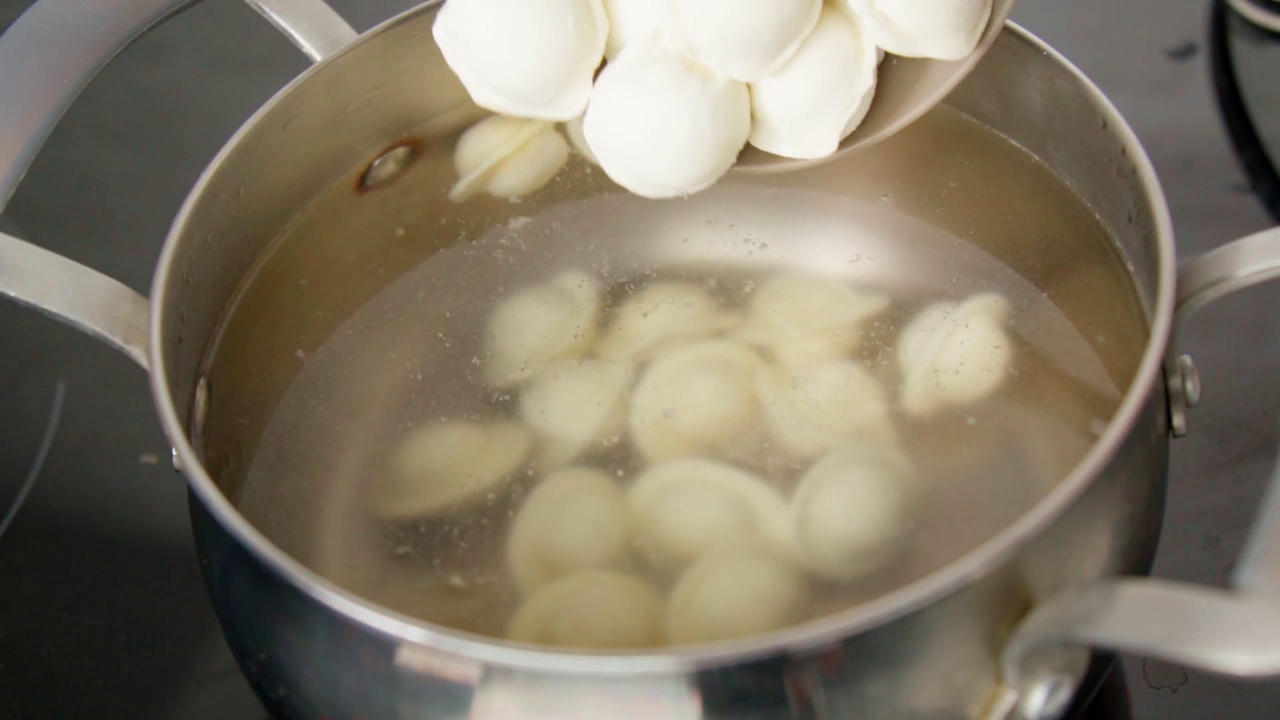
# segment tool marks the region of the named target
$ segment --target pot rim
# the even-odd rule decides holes
[[[211,479],[185,433],[169,388],[162,318],[167,313],[162,301],[175,277],[175,252],[192,211],[232,150],[275,104],[335,59],[357,51],[377,35],[441,4],[436,0],[402,13],[370,30],[342,50],[300,74],[253,114],[217,153],[188,194],[166,237],[153,277],[149,329],[150,386],[159,417],[196,497],[230,535],[266,566],[283,575],[292,586],[320,604],[354,622],[410,645],[421,645],[485,665],[599,676],[675,674],[742,663],[774,655],[833,646],[844,638],[881,626],[933,603],[998,567],[1065,512],[1104,470],[1128,436],[1157,382],[1163,382],[1163,364],[1172,329],[1176,273],[1172,223],[1167,203],[1152,164],[1131,127],[1100,89],[1072,63],[1037,37],[1010,20],[1004,32],[1065,67],[1085,87],[1100,112],[1120,136],[1151,203],[1154,219],[1157,283],[1149,337],[1135,376],[1111,421],[1083,459],[1045,498],[992,538],[949,565],[874,600],[836,614],[747,639],[658,651],[585,653],[536,648],[438,626],[381,607],[325,579],[277,547],[245,519]]]

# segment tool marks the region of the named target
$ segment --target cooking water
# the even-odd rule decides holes
[[[761,630],[840,612],[926,576],[979,547],[1045,496],[1080,460],[1118,405],[1136,366],[1146,334],[1145,315],[1106,228],[1061,180],[1016,146],[945,107],[888,141],[828,165],[786,174],[730,177],[707,191],[682,200],[648,201],[621,192],[585,161],[577,158],[551,185],[518,202],[484,196],[453,204],[445,198],[453,174],[447,141],[424,152],[387,194],[354,195],[347,179],[314,203],[279,239],[225,322],[210,369],[241,372],[276,343],[298,345],[273,390],[251,398],[215,397],[202,441],[212,469],[248,519],[280,546],[331,581],[392,610],[466,632],[505,638],[516,610],[537,588],[513,576],[507,536],[529,495],[552,470],[536,431],[518,469],[481,493],[444,510],[397,513],[378,505],[402,443],[424,428],[447,423],[523,423],[520,398],[532,380],[495,382],[489,320],[511,298],[568,274],[602,288],[599,326],[605,335],[620,306],[657,283],[685,283],[706,293],[729,321],[709,324],[700,334],[737,343],[736,323],[751,323],[753,298],[778,277],[809,277],[800,286],[834,282],[885,304],[858,321],[858,338],[837,361],[860,367],[884,401],[880,431],[855,427],[853,445],[896,447],[908,463],[913,500],[896,520],[892,549],[859,572],[823,572],[801,562],[787,577],[796,584],[783,616],[754,620]],[[904,382],[911,361],[898,357],[904,330],[928,307],[986,296],[1004,303],[999,325],[1011,350],[992,394],[919,412],[904,406]],[[624,496],[649,467],[690,452],[758,479],[784,503],[794,503],[795,486],[826,452],[787,452],[762,412],[734,439],[753,438],[754,447],[637,450],[633,414],[568,464],[600,471]],[[627,550],[601,563],[650,587],[659,616],[689,563],[656,561],[642,540],[647,529],[632,527]],[[663,349],[629,362],[623,404],[662,355],[679,351]],[[660,619],[656,643],[720,639],[727,633],[666,633],[678,622]],[[767,367],[780,367],[789,345],[742,344]],[[624,612],[615,605],[576,608],[583,617]],[[878,522],[865,508],[848,508],[850,522]],[[557,642],[555,633],[525,633],[518,638]],[[571,515],[572,501],[543,503]],[[491,437],[489,459],[503,451]]]

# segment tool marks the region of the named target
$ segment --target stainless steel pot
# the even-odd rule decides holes
[[[939,572],[851,612],[758,640],[710,650],[630,656],[539,652],[483,642],[382,610],[319,577],[277,548],[243,518],[207,471],[189,439],[202,422],[208,388],[200,375],[206,344],[234,290],[279,228],[334,179],[367,166],[366,183],[390,176],[409,154],[400,143],[412,129],[471,107],[429,40],[436,2],[413,10],[359,36],[319,0],[250,0],[317,63],[246,122],[193,188],[165,243],[148,299],[83,266],[0,233],[0,292],[102,338],[149,370],[156,407],[191,489],[191,513],[208,585],[228,640],[263,702],[280,717],[447,718],[863,718],[868,719],[1055,718],[1081,683],[1088,648],[1140,652],[1239,677],[1280,675],[1280,489],[1270,494],[1229,592],[1124,576],[1148,570],[1162,515],[1169,434],[1182,435],[1200,390],[1193,365],[1174,351],[1178,320],[1223,293],[1280,275],[1280,229],[1230,243],[1188,265],[1176,279],[1172,231],[1164,198],[1144,151],[1114,107],[1067,61],[1014,25],[947,103],[1010,138],[1054,169],[1099,213],[1125,256],[1149,314],[1150,334],[1135,379],[1114,419],[1082,462],[1044,501],[985,545]],[[49,130],[95,72],[138,35],[191,0],[39,0],[0,40],[0,208],[6,203]]]

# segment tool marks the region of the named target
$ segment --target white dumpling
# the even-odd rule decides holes
[[[551,123],[500,116],[491,116],[471,127],[460,137],[455,149],[454,162],[459,178],[449,193],[450,200],[463,201],[482,191],[499,198],[514,198],[534,192],[552,179],[567,162],[569,153],[568,144]]]
[[[788,364],[805,364],[844,357],[858,345],[862,337],[865,323],[888,307],[888,298],[882,295],[862,293],[853,289],[848,282],[827,276],[796,271],[784,271],[764,282],[750,297],[747,323],[735,336],[744,342],[767,348],[781,362]]]
[[[588,144],[583,129],[583,119],[579,117],[564,124],[565,133],[573,149],[580,155],[592,164],[599,165],[598,160]]]
[[[728,640],[779,629],[803,619],[809,600],[809,591],[803,574],[765,548],[750,543],[725,547],[703,557],[686,571],[677,583],[667,606],[666,627],[667,640],[675,645]]]
[[[701,63],[735,80],[750,83],[767,75],[789,59],[816,24],[823,5],[822,0],[672,0],[681,44]]]
[[[650,462],[718,452],[735,457],[757,450],[759,409],[754,383],[761,361],[752,351],[736,343],[720,340],[705,340],[677,346],[657,356],[642,375],[632,395],[630,417],[631,440],[644,459]]]
[[[493,493],[526,460],[532,445],[531,435],[522,425],[507,422],[485,423],[455,421],[428,425],[415,431],[403,440],[394,452],[388,474],[373,496],[373,510],[383,517],[399,519],[425,516],[446,511],[458,505]]]
[[[639,290],[625,299],[618,307],[612,319],[605,324],[595,351],[601,357],[620,362],[646,359],[646,353],[668,341],[681,338],[693,338],[721,331],[734,323],[735,317],[721,308],[706,290],[692,283],[660,281]]]
[[[992,0],[843,0],[847,8],[866,24],[873,41],[887,52],[906,57],[919,57],[946,60],[960,60],[973,52],[989,21],[993,5]]]
[[[499,114],[562,122],[582,113],[590,96],[594,74],[603,58],[608,35],[608,22],[601,0],[450,0],[442,6],[432,26],[432,34],[444,58],[476,104]]]
[[[545,370],[520,391],[520,416],[535,432],[543,442],[539,460],[542,467],[551,468],[571,461],[593,444],[617,435],[626,420],[626,394],[633,374],[628,366],[590,358],[581,358],[558,362]]]
[[[897,356],[903,379],[901,395],[902,407],[913,416],[930,416],[948,407],[975,402],[994,392],[1009,374],[1013,350],[1004,326],[1009,313],[1009,303],[996,293],[981,293],[959,303],[939,303],[926,308],[906,326],[900,337]]]
[[[567,271],[558,275],[549,282],[525,288],[499,302],[490,320],[485,339],[486,354],[484,371],[485,381],[493,387],[509,387],[535,376],[556,361],[581,355],[588,349],[596,337],[601,288],[597,280],[581,272]]]
[[[892,441],[896,435],[889,412],[889,400],[879,382],[857,363],[850,361],[831,361],[796,367],[770,367],[762,370],[756,382],[765,421],[773,448],[794,457],[812,459],[840,445],[859,440]]]
[[[663,634],[664,600],[655,589],[638,579],[616,571],[594,570],[565,577],[541,589],[518,609],[508,626],[507,637],[518,642],[585,649],[621,649],[651,647],[661,644]]]
[[[669,36],[673,26],[673,15],[672,0],[604,0],[604,8],[609,21],[608,39],[605,54],[607,59],[611,60],[619,54],[624,47],[635,42],[661,40]]]
[[[746,538],[757,537],[785,548],[787,504],[781,493],[760,478],[727,464],[699,458],[682,458],[652,466],[639,476],[627,492],[626,499],[637,550],[655,566],[664,569],[679,569],[718,547]]]
[[[901,547],[911,525],[915,486],[910,464],[895,450],[885,445],[859,444],[840,448],[823,457],[806,472],[793,494],[790,502],[791,530],[797,557],[806,568],[821,578],[839,582],[856,580],[884,566]]]
[[[627,558],[630,522],[623,492],[617,481],[597,470],[572,466],[549,475],[534,488],[520,507],[507,537],[507,565],[517,588],[526,595],[562,576],[590,569],[618,566]]]

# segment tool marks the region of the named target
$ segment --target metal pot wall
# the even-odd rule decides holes
[[[1098,213],[1123,251],[1149,315],[1150,338],[1124,403],[1085,459],[1045,500],[991,541],[940,572],[857,609],[796,629],[714,650],[623,656],[542,652],[483,642],[383,610],[322,579],[274,546],[236,511],[189,440],[201,422],[209,390],[200,373],[208,340],[238,284],[279,228],[331,181],[377,161],[396,163],[395,146],[422,124],[474,109],[429,40],[436,2],[399,16],[359,37],[319,0],[250,0],[317,63],[247,121],[193,188],[166,241],[148,301],[111,279],[8,235],[0,235],[0,292],[106,340],[150,371],[157,411],[190,483],[193,523],[209,588],[229,642],[262,700],[279,717],[450,718],[862,718],[869,719],[1052,718],[1062,711],[1081,681],[1090,648],[1139,652],[1238,676],[1280,675],[1280,493],[1270,496],[1230,592],[1121,576],[1147,572],[1160,526],[1169,435],[1186,432],[1186,411],[1199,393],[1193,366],[1174,353],[1177,320],[1224,293],[1280,274],[1280,229],[1233,242],[1189,265],[1177,280],[1170,218],[1152,168],[1130,128],[1094,86],[1052,50],[1013,25],[947,103],[1024,147],[1064,178]],[[101,66],[147,28],[191,3],[181,0],[104,0],[76,5],[40,0],[0,40],[0,208],[6,203],[52,125]]]

